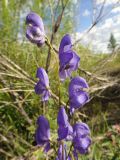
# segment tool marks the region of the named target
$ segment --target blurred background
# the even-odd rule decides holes
[[[49,52],[49,47],[45,45],[40,48],[28,41],[25,36],[26,32],[25,18],[30,11],[34,11],[42,17],[44,24],[46,34],[50,40],[55,50],[58,50],[61,39],[65,33],[69,33],[72,37],[74,50],[78,53],[81,58],[79,69],[73,75],[79,75],[85,78],[89,84],[90,88],[89,91],[91,99],[84,107],[77,112],[74,118],[76,120],[81,120],[89,124],[93,142],[89,154],[80,157],[81,160],[120,160],[120,1],[118,0],[38,0],[0,0],[0,160],[6,160],[10,159],[15,160],[26,160],[24,159],[39,160],[46,159],[41,150],[35,148],[34,134],[36,129],[36,121],[38,116],[44,113],[49,120],[52,134],[52,138],[54,141],[57,137],[57,122],[56,120],[59,103],[56,99],[50,99],[45,106],[40,102],[40,97],[34,93],[34,87],[36,80],[36,70],[38,66],[46,68],[47,66],[51,89],[57,97],[59,94],[58,62],[55,55]],[[61,86],[61,97],[62,101],[67,102],[68,98],[67,94],[69,79]],[[48,159],[55,159],[54,155],[51,153]],[[49,65],[46,59],[50,54]]]

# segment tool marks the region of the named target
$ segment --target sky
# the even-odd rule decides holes
[[[115,38],[116,39],[118,44],[120,44],[120,0],[106,0],[103,10],[102,15],[106,15],[102,19],[89,33],[85,34],[85,33],[89,28],[92,24],[93,21],[95,20],[99,13],[104,0],[75,0],[76,4],[76,13],[77,13],[75,17],[76,21],[76,27],[75,40],[76,40],[82,37],[82,40],[79,42],[86,46],[89,46],[90,49],[97,53],[109,53],[109,51],[107,47],[111,33],[113,33]]]

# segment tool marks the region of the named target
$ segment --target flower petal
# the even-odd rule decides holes
[[[57,120],[58,125],[64,127],[62,126],[67,126],[68,124],[68,117],[64,108],[65,107],[61,107],[59,110]]]
[[[39,80],[37,84],[35,86],[35,93],[41,95],[42,101],[47,101],[49,98],[51,94],[50,95],[49,86],[49,80],[48,76],[46,72],[43,68],[38,68],[37,70],[36,77],[40,79]]]
[[[73,53],[73,57],[70,62],[69,64],[71,67],[70,68],[74,71],[78,69],[79,61],[80,61],[80,57],[74,52],[71,53]]]
[[[37,121],[38,127],[36,131],[36,135],[35,133],[36,137],[36,140],[37,144],[42,144],[44,142],[49,141],[50,135],[50,128],[48,120],[43,116],[40,116]]]
[[[58,151],[58,155],[56,159],[57,160],[69,160],[71,159],[66,159],[67,157],[66,149],[66,145],[64,145],[60,144]]]
[[[60,67],[63,67],[67,65],[67,63],[68,65],[70,61],[73,57],[73,53],[72,52],[68,52],[66,53],[60,54],[59,57],[60,63]]]
[[[66,138],[68,134],[68,127],[59,127],[58,132],[58,138],[59,136],[58,140],[60,141],[64,139],[66,139]]]
[[[78,122],[80,123],[76,123],[73,127],[74,136],[81,136],[79,137],[85,136],[90,134],[90,130],[87,124],[86,123]]]
[[[85,79],[79,76],[78,76],[74,78],[73,78],[70,83],[69,86],[69,95],[72,95],[76,92],[82,89],[83,88],[88,88],[88,84]]]
[[[74,140],[75,145],[74,146],[79,152],[81,154],[86,154],[88,151],[88,149],[91,143],[91,141],[90,137],[83,137],[85,138],[78,137],[80,138],[76,138],[76,143]]]
[[[61,81],[64,81],[66,78],[71,76],[72,71],[76,70],[78,68],[78,64],[80,60],[79,56],[77,56],[75,52],[71,51],[69,52],[67,52],[59,55],[60,65],[59,73]]]
[[[42,101],[48,101],[51,95],[49,91],[48,90],[44,90],[46,91],[43,91],[42,96]]]
[[[72,45],[71,38],[69,34],[66,34],[62,39],[60,44],[59,51],[59,55],[60,67],[59,72],[60,78],[63,82],[67,77],[70,77],[73,70],[74,71],[78,69],[78,67],[80,59],[80,57],[73,51],[72,50]]]
[[[50,149],[50,142],[47,142],[45,145],[44,152],[48,152]]]
[[[71,38],[69,34],[68,34],[64,35],[64,36],[61,41],[59,49],[59,54],[62,54],[63,52],[67,52],[71,50],[72,45],[71,40]]]
[[[67,141],[71,141],[73,138],[73,129],[71,125],[69,123],[67,127],[59,127],[58,130],[58,138],[59,136],[58,141],[65,139]]]
[[[58,130],[58,138],[59,136],[58,140],[62,140],[63,139],[68,140],[66,141],[72,140],[73,130],[72,126],[70,125],[68,121],[68,117],[64,108],[65,107],[61,107],[58,114],[57,121],[59,127]]]
[[[42,83],[46,85],[44,86],[49,86],[49,79],[47,74],[45,70],[43,69],[45,68],[38,68],[37,70],[36,77],[39,78]]]
[[[64,68],[59,71],[60,80],[63,81],[68,77],[70,77],[72,72],[73,71],[69,69],[65,70]]]
[[[35,93],[38,94],[43,94],[43,93],[46,89],[46,88],[45,84],[40,81],[38,81],[38,82],[35,86]]]
[[[26,32],[26,37],[33,43],[40,44],[38,43],[44,44],[45,40],[45,38],[43,34],[39,28],[40,27],[32,26],[28,26]]]
[[[26,20],[26,24],[39,27],[42,32],[44,33],[44,25],[42,20],[40,16],[37,14],[33,12],[31,12],[27,15]]]
[[[87,124],[81,122],[77,123],[73,126],[73,140],[74,148],[77,154],[77,151],[79,151],[79,153],[84,154],[88,152],[88,149],[91,143],[91,140],[89,136],[90,134],[90,130]]]
[[[70,109],[72,114],[74,110],[74,109],[82,107],[83,105],[89,101],[89,94],[87,92],[83,91],[83,88],[88,88],[88,85],[85,79],[81,77],[76,77],[72,79],[69,85],[69,95]]]
[[[89,100],[89,96],[87,92],[83,91],[79,91],[79,93],[77,94],[72,94],[69,98],[71,111],[73,107],[75,109],[83,107],[83,105],[87,103]]]

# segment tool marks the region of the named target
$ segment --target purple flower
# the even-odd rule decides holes
[[[84,123],[80,122],[81,123],[76,123],[73,127],[73,137],[74,153],[77,158],[77,152],[79,152],[81,154],[86,154],[88,151],[88,149],[91,143],[91,140],[89,136],[90,135],[90,131],[88,125]]]
[[[69,34],[66,34],[62,39],[60,44],[59,51],[59,62],[60,66],[59,70],[59,74],[61,81],[63,81],[68,77],[70,77],[72,72],[76,70],[77,70],[80,59],[80,58],[72,49],[72,44],[71,39]]]
[[[72,140],[73,129],[71,125],[69,124],[68,117],[64,108],[65,107],[61,107],[58,113],[57,122],[59,127],[58,130],[58,138],[59,136],[58,140],[64,140],[62,139],[68,140]]]
[[[84,104],[88,102],[89,98],[89,96],[87,92],[83,90],[86,88],[88,88],[88,85],[85,79],[81,77],[78,76],[78,77],[73,78],[70,83],[69,86],[69,95],[70,109],[71,113],[73,113],[75,109],[82,107]]]
[[[49,81],[48,76],[46,72],[43,68],[38,68],[37,71],[36,77],[40,79],[39,80],[35,86],[35,90],[36,94],[41,95],[42,99],[42,101],[47,101],[48,100],[50,96],[49,85]]]
[[[38,127],[35,134],[35,138],[37,145],[44,146],[44,151],[47,152],[50,148],[50,141],[49,143],[50,135],[50,128],[48,120],[43,116],[40,116],[37,121]]]
[[[56,159],[57,160],[71,160],[70,156],[67,157],[66,146],[67,145],[64,145],[60,144],[58,151],[58,155]],[[63,149],[63,147],[64,147],[64,148]]]
[[[43,45],[45,42],[45,34],[43,22],[40,16],[33,12],[32,12],[28,14],[26,18],[26,23],[28,26],[26,32],[26,37],[33,43],[37,44],[39,46]]]

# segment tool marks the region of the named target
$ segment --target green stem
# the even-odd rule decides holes
[[[47,114],[46,113],[46,102],[43,102],[43,115]]]
[[[66,106],[65,106],[68,116],[69,114],[69,107],[68,109],[69,99],[66,103]]]
[[[50,41],[46,35],[45,40],[46,38],[46,43],[52,51],[56,54],[50,42]]]
[[[46,39],[46,43],[49,48],[48,53],[48,54],[46,62],[46,71],[48,74],[49,65],[50,67],[51,55],[51,51],[53,51],[57,62],[58,60],[58,59],[57,55],[52,46],[50,41],[49,40],[47,36],[45,37]]]
[[[60,89],[61,85],[60,78],[59,81],[59,109],[61,105],[61,87]]]
[[[64,142],[60,142],[62,143],[62,160],[64,160]]]
[[[50,143],[51,144],[53,149],[54,149],[56,156],[58,154],[56,148],[55,149],[55,145],[51,140]]]
[[[69,156],[73,146],[73,143],[72,143],[69,150],[67,157],[67,160]]]

